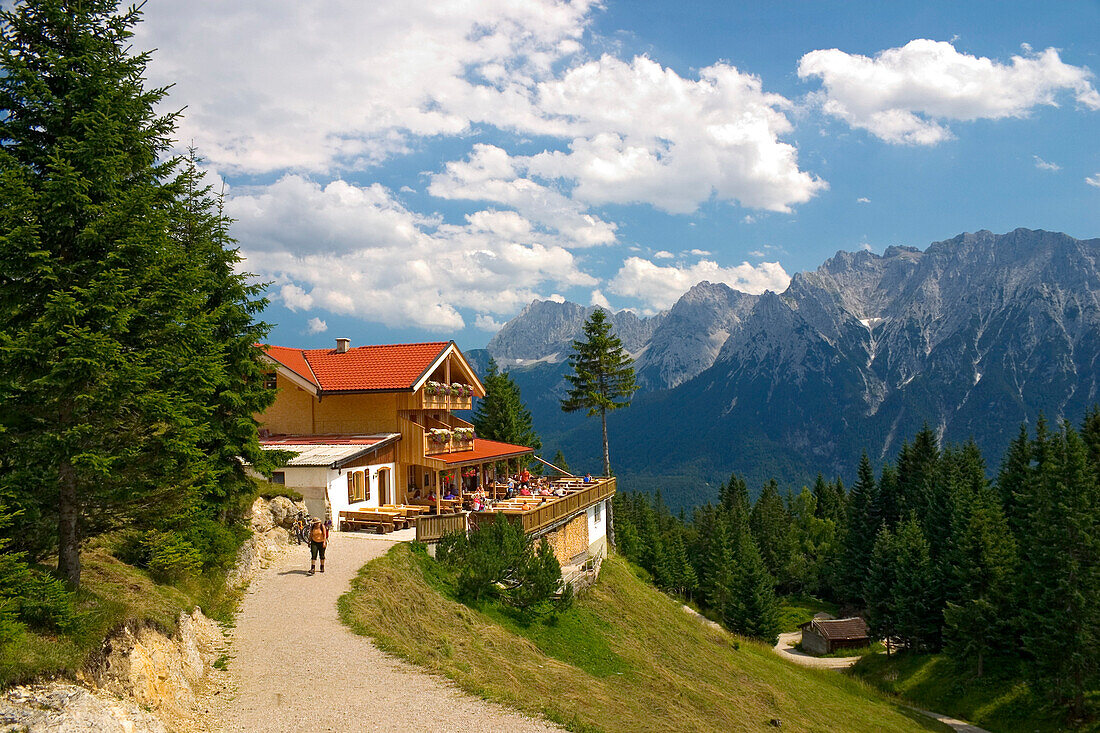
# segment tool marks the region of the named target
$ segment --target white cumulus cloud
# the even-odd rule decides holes
[[[1035,53],[1029,47],[1006,63],[959,52],[951,43],[918,38],[901,47],[886,49],[871,57],[832,49],[811,51],[799,60],[798,73],[801,79],[820,78],[823,90],[814,96],[824,112],[893,144],[932,145],[952,137],[946,122],[1026,116],[1036,106],[1057,106],[1060,95],[1069,92],[1078,103],[1089,110],[1100,110],[1100,95],[1094,87],[1089,69],[1064,63],[1054,47]]]
[[[241,242],[246,269],[276,284],[280,300],[291,309],[319,308],[380,323],[406,323],[437,331],[457,330],[466,324],[458,309],[468,309],[484,315],[509,314],[540,295],[539,287],[595,286],[596,279],[578,269],[572,253],[533,229],[531,222],[514,212],[479,211],[467,216],[463,224],[449,224],[408,211],[381,185],[360,187],[340,180],[323,187],[296,175],[288,175],[272,185],[239,192],[227,201],[227,214],[238,220],[233,231]]]
[[[411,138],[463,134],[480,119],[521,126],[531,113],[526,101],[532,84],[550,75],[555,64],[577,52],[593,3],[589,0],[472,0],[468,2],[327,0],[318,3],[293,0],[191,0],[148,3],[137,35],[138,48],[157,48],[149,76],[154,83],[174,83],[170,103],[189,106],[179,131],[179,140],[192,141],[217,167],[253,173],[278,170],[321,171],[379,161],[408,149]]]
[[[711,260],[702,260],[690,266],[662,266],[638,257],[630,257],[626,261],[610,282],[610,292],[627,297],[636,298],[646,304],[648,313],[671,307],[680,296],[694,285],[702,281],[721,282],[743,292],[757,294],[767,290],[780,291],[785,290],[791,278],[778,262],[762,262],[755,266],[747,262],[731,267],[724,267]]]
[[[307,322],[307,333],[312,335],[325,332],[328,329],[327,322],[317,317],[312,317]]]

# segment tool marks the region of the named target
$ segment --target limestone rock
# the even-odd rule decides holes
[[[274,525],[288,529],[292,527],[295,518],[299,511],[305,511],[304,505],[296,504],[287,497],[277,496],[272,498],[269,504],[269,511]]]
[[[133,703],[98,695],[84,688],[71,684],[51,683],[47,685],[23,686],[11,688],[0,695],[0,729],[7,731],[39,731],[51,733],[84,733],[90,731],[101,733],[166,733],[166,728],[162,722]]]
[[[92,679],[98,688],[132,699],[144,707],[177,717],[186,714],[196,701],[192,686],[204,678],[218,651],[222,635],[216,624],[196,609],[192,614],[180,614],[177,633],[171,638],[152,628],[133,629],[125,627],[105,643],[102,659],[92,672]]]
[[[274,526],[274,521],[266,499],[260,497],[256,499],[251,508],[250,527],[255,532],[265,532]]]

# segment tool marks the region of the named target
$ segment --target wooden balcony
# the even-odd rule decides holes
[[[510,510],[461,513],[419,517],[417,521],[417,541],[426,542],[438,541],[444,534],[475,528],[481,524],[495,521],[496,516],[502,514],[512,521],[521,523],[526,533],[536,534],[561,522],[614,495],[616,491],[616,478],[598,479],[566,497],[554,498],[542,505],[526,511]]]
[[[473,427],[470,423],[448,414],[443,421],[430,418],[423,418],[423,425],[417,424],[423,429],[423,448],[425,456],[437,455],[455,452],[472,450],[474,446]],[[445,442],[438,442],[432,434],[432,429],[449,431],[452,436]],[[460,438],[453,434],[457,429],[472,436],[468,438]]]
[[[472,409],[472,396],[458,396],[448,391],[447,393],[432,392],[430,386],[426,385],[418,392],[421,409],[458,410]]]
[[[470,514],[471,525],[476,527],[479,522],[493,521],[496,514],[503,514],[515,521],[520,521],[528,534],[536,533],[582,511],[595,504],[614,495],[616,491],[616,478],[598,479],[576,492],[560,498],[552,498],[542,505],[526,511],[513,510],[474,512]]]

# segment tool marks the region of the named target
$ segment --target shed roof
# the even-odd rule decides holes
[[[860,616],[841,619],[816,619],[801,625],[802,630],[809,628],[824,638],[830,640],[856,640],[869,638],[868,628],[866,622]]]
[[[384,433],[386,434],[346,436],[309,436],[279,435],[261,439],[261,447],[266,450],[284,450],[296,453],[285,465],[289,467],[318,467],[339,468],[347,463],[394,443],[400,438],[400,433]]]
[[[455,452],[431,456],[431,458],[439,460],[450,466],[455,466],[467,463],[482,462],[498,459],[502,459],[535,453],[533,448],[511,444],[476,437],[473,450]]]

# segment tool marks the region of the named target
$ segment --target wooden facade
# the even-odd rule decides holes
[[[394,463],[392,500],[397,504],[412,501],[416,495],[441,497],[449,487],[461,492],[457,478],[446,486],[443,477],[469,466],[477,466],[484,479],[487,467],[499,460],[478,450],[472,424],[452,414],[452,410],[471,409],[474,397],[485,397],[484,386],[453,342],[439,345],[440,355],[412,382],[380,389],[322,388],[321,379],[303,377],[303,364],[288,365],[267,354],[274,369],[275,404],[258,417],[262,436],[307,436],[315,439],[400,433],[400,439],[385,462]],[[349,357],[347,370],[340,373],[341,384],[355,384],[355,360]],[[533,452],[520,446],[513,446],[509,456]],[[440,385],[459,385],[459,392],[439,389]],[[324,354],[329,364],[341,357],[332,352]],[[470,461],[460,461],[464,453],[471,456]],[[354,357],[354,350],[338,353]]]

